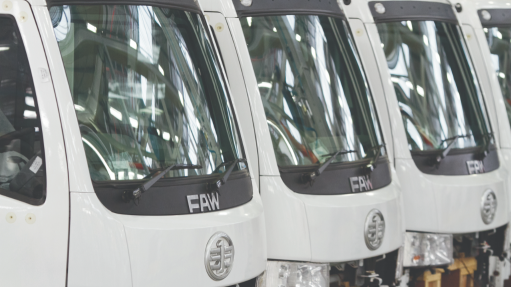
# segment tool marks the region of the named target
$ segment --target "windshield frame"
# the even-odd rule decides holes
[[[208,185],[216,181],[223,173],[213,173],[194,176],[176,177],[166,177],[157,182],[143,198],[139,204],[132,201],[127,202],[123,200],[123,192],[136,189],[148,179],[131,180],[95,181],[89,177],[96,193],[101,202],[112,212],[121,214],[140,215],[173,215],[210,212],[231,208],[247,203],[252,199],[253,189],[248,164],[239,163],[236,170],[231,173],[229,180],[221,190],[222,198],[219,197],[220,190],[211,192],[207,189]],[[231,129],[232,139],[238,147],[233,147],[233,153],[237,159],[245,158],[244,144],[240,131],[235,108],[232,101],[230,88],[226,77],[224,64],[219,56],[219,52],[216,41],[212,35],[210,28],[202,12],[197,13],[188,9],[182,9],[172,6],[172,9],[188,12],[196,15],[203,29],[203,37],[207,38],[208,44],[204,44],[206,48],[210,50],[210,56],[203,55],[198,57],[209,57],[208,61],[215,66],[211,72],[217,75],[202,76],[214,78],[221,84],[222,96],[227,105],[228,115],[226,119],[221,120],[221,124]],[[216,93],[207,93],[203,95],[208,99],[218,102]],[[104,6],[111,5],[105,2],[98,4],[84,4],[88,6],[97,5]],[[183,198],[188,200],[188,206],[182,204]],[[129,6],[146,6],[138,3]],[[161,6],[149,5],[154,8],[162,8]],[[209,110],[212,104],[205,103]],[[168,192],[169,186],[172,191]]]
[[[400,19],[391,21],[377,22],[376,25],[387,25],[392,24],[398,26],[406,22],[409,29],[413,29],[409,26],[416,25],[426,25],[430,23],[436,27],[439,25],[454,25],[458,36],[454,34],[451,36],[457,36],[455,40],[459,41],[460,47],[456,47],[457,43],[454,48],[450,48],[451,53],[455,53],[455,56],[462,56],[453,66],[447,59],[448,64],[444,67],[445,63],[441,65],[441,71],[433,71],[434,75],[441,73],[442,78],[445,72],[450,72],[452,67],[455,67],[460,75],[463,81],[459,80],[456,80],[456,75],[447,74],[447,80],[449,80],[449,84],[455,88],[455,90],[448,92],[460,95],[461,89],[466,89],[469,93],[463,96],[469,96],[468,100],[471,104],[461,110],[462,114],[455,113],[454,118],[457,118],[461,116],[465,119],[469,116],[474,116],[478,117],[471,123],[466,124],[471,130],[465,134],[456,134],[461,137],[457,141],[465,138],[474,140],[472,145],[459,148],[454,146],[451,153],[459,153],[468,152],[481,146],[481,141],[484,142],[488,139],[483,138],[487,135],[491,137],[489,140],[491,145],[495,145],[495,141],[493,137],[493,129],[481,88],[479,79],[475,71],[471,56],[468,49],[464,35],[458,23],[447,22],[443,21],[419,19],[421,20],[414,19],[405,21]],[[409,148],[412,154],[416,153],[425,154],[429,153],[434,154],[446,148],[447,143],[445,142],[448,138],[448,133],[437,147],[425,148]],[[411,111],[405,113],[418,132],[417,137],[422,133],[418,130],[423,128],[423,126],[418,127],[413,123],[418,120],[410,113]],[[428,93],[431,102],[437,98],[453,98],[454,95],[446,96],[440,96],[433,92],[434,93]],[[409,63],[405,63],[408,74],[402,76],[410,82],[410,71],[416,73],[418,72],[412,69]],[[445,54],[447,50],[445,44],[439,42],[434,45],[438,45]],[[442,134],[444,133],[437,130],[439,129],[434,129],[434,135],[433,133],[429,136],[434,136]],[[446,89],[449,85],[442,83],[437,88],[442,89]],[[400,78],[400,75],[394,76],[391,71],[390,67],[386,67],[392,77]],[[398,42],[399,47],[405,44],[409,51],[408,45],[402,42]],[[398,99],[399,105],[408,107]],[[386,48],[383,44],[389,44],[382,41],[382,49]],[[395,48],[400,50],[399,55],[403,52],[403,48]],[[424,94],[424,89],[428,90],[426,86],[421,90]],[[457,109],[456,110],[452,110],[449,112],[459,112]],[[426,36],[423,31],[421,34],[425,38]],[[437,53],[437,58],[442,59],[438,55],[438,50]],[[424,45],[428,47],[432,45],[426,44]],[[407,139],[410,146],[410,139]],[[434,48],[430,48],[430,53]],[[407,96],[410,100],[411,95]],[[420,57],[424,56],[422,52]],[[388,59],[385,64],[388,65]],[[434,62],[431,59],[429,63]],[[433,64],[427,64],[428,67]],[[471,93],[472,89],[475,94]],[[449,114],[448,118],[453,115]],[[435,36],[439,35],[435,32]],[[434,69],[432,65],[430,69]],[[412,32],[415,33],[415,28]],[[414,91],[414,94],[419,92]],[[403,120],[404,122],[404,116],[402,115]],[[405,125],[405,130],[408,130]],[[444,62],[445,58],[441,61]]]
[[[481,144],[471,147],[451,149],[442,161],[434,160],[439,157],[439,152],[446,151],[441,149],[421,151],[410,151],[413,160],[416,166],[422,173],[436,175],[465,175],[485,173],[498,169],[500,165],[496,147],[496,141],[493,135],[494,131],[491,120],[489,116],[488,109],[481,87],[479,78],[475,70],[471,55],[468,50],[468,46],[459,22],[455,19],[445,19],[440,21],[433,17],[429,16],[425,13],[418,12],[414,15],[409,15],[398,17],[391,17],[381,20],[375,19],[375,24],[394,22],[411,21],[435,21],[449,23],[456,25],[460,38],[460,42],[470,70],[468,75],[472,74],[476,91],[476,96],[480,107],[487,133],[489,143],[485,150],[481,150]],[[392,2],[402,3],[405,5],[412,5],[416,2],[408,1],[389,1]],[[459,162],[465,162],[467,165],[460,165]],[[447,5],[441,3],[436,4]],[[386,65],[387,61],[384,59]],[[453,8],[449,5],[450,9]]]
[[[351,136],[355,136],[355,140],[353,140],[356,150],[354,150],[357,158],[352,158],[347,150],[343,152],[345,160],[339,160],[342,158],[340,154],[331,165],[344,165],[355,162],[364,162],[370,160],[373,156],[371,153],[372,149],[379,147],[379,152],[381,156],[386,156],[387,154],[379,117],[374,100],[374,94],[369,86],[369,82],[351,31],[348,22],[345,17],[309,13],[287,14],[274,15],[277,13],[271,13],[271,15],[265,16],[258,15],[253,17],[249,16],[240,18],[243,29],[248,29],[256,19],[262,23],[267,23],[272,22],[279,31],[285,23],[291,17],[307,16],[314,17],[327,17],[316,24],[320,27],[326,28],[322,22],[327,21],[332,27],[332,32],[325,35],[324,45],[328,53],[321,57],[327,57],[323,60],[320,60],[319,47],[311,45],[307,42],[306,47],[311,46],[311,49],[303,49],[301,39],[295,39],[294,34],[287,35],[287,31],[278,33],[279,45],[269,47],[282,51],[286,55],[286,67],[280,67],[281,73],[284,73],[284,68],[286,68],[283,85],[288,86],[287,79],[289,72],[294,78],[293,82],[295,87],[289,86],[290,92],[293,96],[293,101],[290,102],[284,99],[283,107],[277,107],[277,104],[264,99],[263,92],[260,92],[262,101],[273,107],[271,110],[279,109],[283,112],[283,117],[294,122],[298,121],[302,125],[309,121],[300,107],[308,107],[307,110],[310,110],[309,101],[314,105],[316,101],[332,107],[335,112],[339,112],[341,117],[346,121],[356,121],[360,122],[361,130],[343,134],[335,134],[336,129],[334,129],[329,125],[339,125],[339,120],[335,115],[335,119],[331,119],[332,123],[322,122],[315,124],[318,120],[312,120],[309,128],[321,130],[325,127],[324,136],[330,141],[339,142],[334,145],[345,145],[350,143],[343,143]],[[291,169],[306,166],[315,166],[319,163],[322,163],[328,159],[327,155],[318,154],[316,163],[312,158],[310,163],[298,163],[299,159],[296,159],[297,147],[291,148],[292,144],[287,143],[291,140],[286,140],[287,147],[291,149],[289,152],[295,154],[295,160],[291,161],[287,164],[278,163],[280,169]],[[322,67],[329,73],[335,73],[332,75],[328,74],[327,78],[338,79],[338,87],[333,83],[326,83],[321,68],[326,62],[332,61],[337,53],[339,58],[336,62],[331,64],[331,68]],[[284,133],[276,126],[281,126],[287,131],[286,127],[278,122],[270,121],[271,114],[265,111],[268,125],[277,130],[281,136],[285,137]],[[309,85],[299,83],[304,79],[304,75],[297,72],[303,69],[307,69],[314,73],[315,77],[311,77],[305,76],[310,81]],[[306,58],[315,59],[309,63],[300,65],[295,58],[297,53]],[[263,28],[253,28],[251,32],[253,32],[256,38],[263,37],[269,37],[259,33],[269,32]],[[354,103],[352,107],[344,109],[342,103],[339,103],[341,98]],[[293,93],[301,87],[305,95],[312,92],[313,96],[302,96]],[[268,81],[256,77],[260,88]],[[327,91],[322,91],[310,90],[317,85],[321,85],[322,89],[327,89]],[[293,111],[298,110],[298,118],[295,119],[296,112],[290,114],[285,112],[286,108]],[[332,99],[332,103],[327,104],[327,99],[325,93],[329,94]],[[291,48],[284,48],[285,41],[291,41]],[[302,37],[308,38],[308,31],[301,31]],[[363,142],[358,138],[366,136],[370,137]],[[314,149],[306,148],[307,153],[312,153]],[[314,143],[306,143],[303,139],[303,145],[307,146]],[[316,132],[316,146],[318,143],[318,136]],[[299,31],[295,29],[294,33],[298,36]],[[274,152],[277,152],[274,142],[273,148]],[[271,80],[274,86],[279,84]],[[287,72],[287,65],[291,70]],[[248,20],[251,23],[246,27]],[[329,150],[334,153],[338,150]],[[358,146],[356,142],[365,147]],[[323,107],[327,113],[327,107]],[[363,150],[358,151],[359,147]],[[271,93],[272,88],[268,90]],[[300,131],[301,134],[306,131]],[[327,88],[322,85],[326,84]],[[326,150],[330,149],[325,146]],[[349,105],[346,101],[345,105]],[[339,128],[343,128],[342,124]],[[369,143],[372,147],[368,147]],[[283,33],[288,36],[283,36]],[[339,101],[334,99],[339,98]]]
[[[374,134],[375,141],[379,150],[378,157],[370,156],[361,159],[337,162],[327,165],[326,169],[322,170],[322,175],[309,184],[305,184],[301,178],[304,173],[310,173],[319,167],[318,163],[293,165],[278,165],[281,178],[286,186],[296,193],[318,195],[334,195],[367,192],[385,187],[391,183],[390,168],[385,142],[385,138],[382,130],[380,120],[373,93],[352,32],[349,24],[344,15],[326,15],[322,13],[308,12],[296,12],[292,10],[291,14],[273,13],[265,13],[245,14],[239,17],[240,22],[247,18],[252,17],[251,22],[255,18],[268,16],[281,18],[288,16],[323,16],[327,17],[336,24],[336,28],[345,30],[347,37],[346,41],[342,41],[342,46],[336,42],[337,49],[332,53],[339,53],[344,56],[338,61],[344,64],[348,60],[350,67],[350,74],[346,78],[350,79],[357,77],[357,85],[353,89],[357,90],[356,94],[350,93],[350,97],[353,102],[364,104],[364,111],[368,113],[364,120]],[[375,165],[375,170],[366,167],[368,162]],[[344,37],[337,34],[333,41],[341,41],[337,37]],[[341,88],[348,89],[344,80]],[[264,101],[262,96],[257,95],[258,100]],[[319,65],[315,63],[311,69]],[[357,117],[349,115],[355,120]],[[340,26],[338,21],[342,21]],[[259,83],[259,79],[254,80]],[[332,98],[337,97],[332,94]],[[266,120],[266,111],[264,116]]]

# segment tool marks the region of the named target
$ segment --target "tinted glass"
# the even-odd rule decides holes
[[[379,128],[370,93],[361,66],[344,20],[324,16],[296,15],[286,16],[252,17],[242,18],[241,22],[257,80],[278,164],[282,166],[293,165],[305,165],[325,162],[334,152],[343,151],[334,161],[339,162],[357,161],[384,152]]]
[[[70,6],[52,7],[50,11],[65,67],[81,131],[91,177],[95,181],[134,180],[145,178],[173,164],[186,164],[201,165],[196,169],[179,169],[170,171],[166,177],[178,177],[204,175],[223,171],[217,168],[221,163],[241,158],[241,149],[225,87],[203,20],[200,15],[179,10],[146,6],[112,5],[78,5]],[[246,168],[241,163],[236,169]]]
[[[504,99],[505,106],[507,111],[508,118],[511,124],[511,46],[511,27],[502,28],[498,28],[484,28],[485,33],[488,41],[491,53],[492,63],[495,70]]]
[[[25,49],[14,19],[0,16],[0,194],[18,199],[32,204],[43,204],[45,196],[46,180],[43,143],[40,118],[32,76]]]
[[[463,39],[457,25],[443,22],[427,21],[404,21],[400,22],[377,24],[382,45],[395,89],[403,121],[407,135],[410,150],[415,151],[443,149],[447,147],[455,137],[459,136],[454,142],[452,147],[461,149],[482,145],[489,140],[489,125],[485,114],[484,103],[481,97],[477,80],[473,71]]]

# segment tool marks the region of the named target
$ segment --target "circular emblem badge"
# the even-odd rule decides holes
[[[385,229],[385,223],[384,218],[381,212],[376,209],[374,209],[369,212],[366,219],[364,232],[366,245],[370,250],[374,250],[378,249],[381,245],[384,237]]]
[[[210,239],[207,244],[205,254],[205,264],[206,270],[211,279],[218,281],[222,280],[227,277],[232,269],[234,260],[234,247],[232,242],[230,238],[226,233],[222,232],[216,232]]]
[[[496,213],[497,207],[497,199],[495,193],[491,189],[487,189],[489,190],[486,190],[482,197],[481,204],[481,215],[482,219],[485,224],[490,224],[494,219]]]

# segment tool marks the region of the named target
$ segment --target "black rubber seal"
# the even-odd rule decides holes
[[[203,14],[196,0],[47,0],[47,6],[50,7],[54,6],[73,5],[143,5],[160,7],[169,8],[173,8],[196,13],[201,15]]]
[[[393,22],[410,20],[423,21],[440,21],[458,24],[458,22],[453,10],[452,6],[447,4],[434,2],[414,1],[384,1],[380,2],[376,1],[369,2],[369,7],[373,16],[375,23]],[[385,8],[385,13],[381,14],[377,13],[375,9],[375,3],[381,3]]]
[[[478,10],[478,13],[482,26],[487,28],[496,27],[507,27],[511,26],[511,9],[480,9],[482,10]],[[485,20],[482,16],[482,11],[485,11],[484,10],[489,12],[491,16],[491,20]]]
[[[233,0],[233,3],[239,17],[256,16],[267,16],[290,15],[317,15],[337,17],[344,19],[347,19],[339,6],[336,0],[253,0],[251,6],[245,6],[241,4],[240,0]]]
[[[318,168],[318,165],[296,166],[280,166],[279,168],[282,179],[286,186],[296,193],[316,195],[332,195],[349,194],[353,193],[350,178],[355,177],[368,177],[372,183],[372,189],[360,191],[360,187],[355,193],[371,191],[387,186],[391,183],[391,176],[389,168],[389,162],[387,157],[380,157],[376,168],[370,173],[365,167],[369,162],[369,160],[363,160],[347,163],[331,163],[328,167],[320,176],[316,178],[312,186],[308,183],[304,183],[301,178],[302,174],[312,172]]]
[[[106,208],[115,213],[130,215],[175,215],[190,214],[187,197],[189,195],[209,194],[206,185],[219,176],[219,173],[214,175],[172,178],[165,178],[160,180],[141,196],[138,206],[132,201],[128,202],[122,201],[122,195],[124,191],[131,191],[136,189],[143,181],[135,181],[117,182],[113,184],[110,182],[93,182],[94,189],[100,201]],[[199,211],[201,209],[195,209],[193,214],[212,212],[236,207],[244,204],[250,201],[253,196],[253,189],[252,184],[248,170],[232,172],[226,184],[221,187],[218,193],[219,203],[219,209]],[[199,200],[195,200],[194,203],[199,203]]]
[[[484,171],[478,173],[487,173],[495,170],[499,168],[499,161],[496,148],[492,145],[490,147],[488,155],[482,159],[479,147],[474,148],[456,149],[452,149],[448,155],[438,164],[434,163],[435,158],[438,153],[437,151],[412,151],[411,154],[414,161],[418,169],[425,174],[440,175],[447,175],[451,176],[456,175],[470,175],[469,169],[467,165],[467,161],[483,161]]]

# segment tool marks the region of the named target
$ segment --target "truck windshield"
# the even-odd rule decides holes
[[[340,152],[333,162],[345,162],[359,160],[384,153],[379,127],[370,92],[368,88],[362,68],[346,25],[343,20],[324,16],[300,15],[287,15],[283,16],[247,17],[240,20],[248,47],[264,108],[277,162],[281,166],[291,166],[324,163],[336,152]]]
[[[484,28],[484,31],[487,37],[491,53],[492,63],[498,78],[499,84],[503,95],[509,121],[511,122],[511,27],[495,27],[491,28]]]
[[[74,5],[51,7],[50,13],[66,71],[92,181],[138,180],[151,177],[155,173],[175,164],[198,165],[197,169],[173,169],[165,177],[179,177],[205,175],[222,171],[221,164],[241,158],[242,153],[225,85],[221,77],[221,72],[202,16],[187,11],[146,6],[116,5]],[[246,168],[241,162],[233,171]]]
[[[461,32],[456,24],[432,21],[404,21],[400,22],[384,23],[377,24],[380,37],[395,90],[408,140],[410,151],[419,151],[445,149],[453,140],[452,149],[461,149],[483,145],[490,140],[489,124],[486,115],[477,80],[469,58]]]

